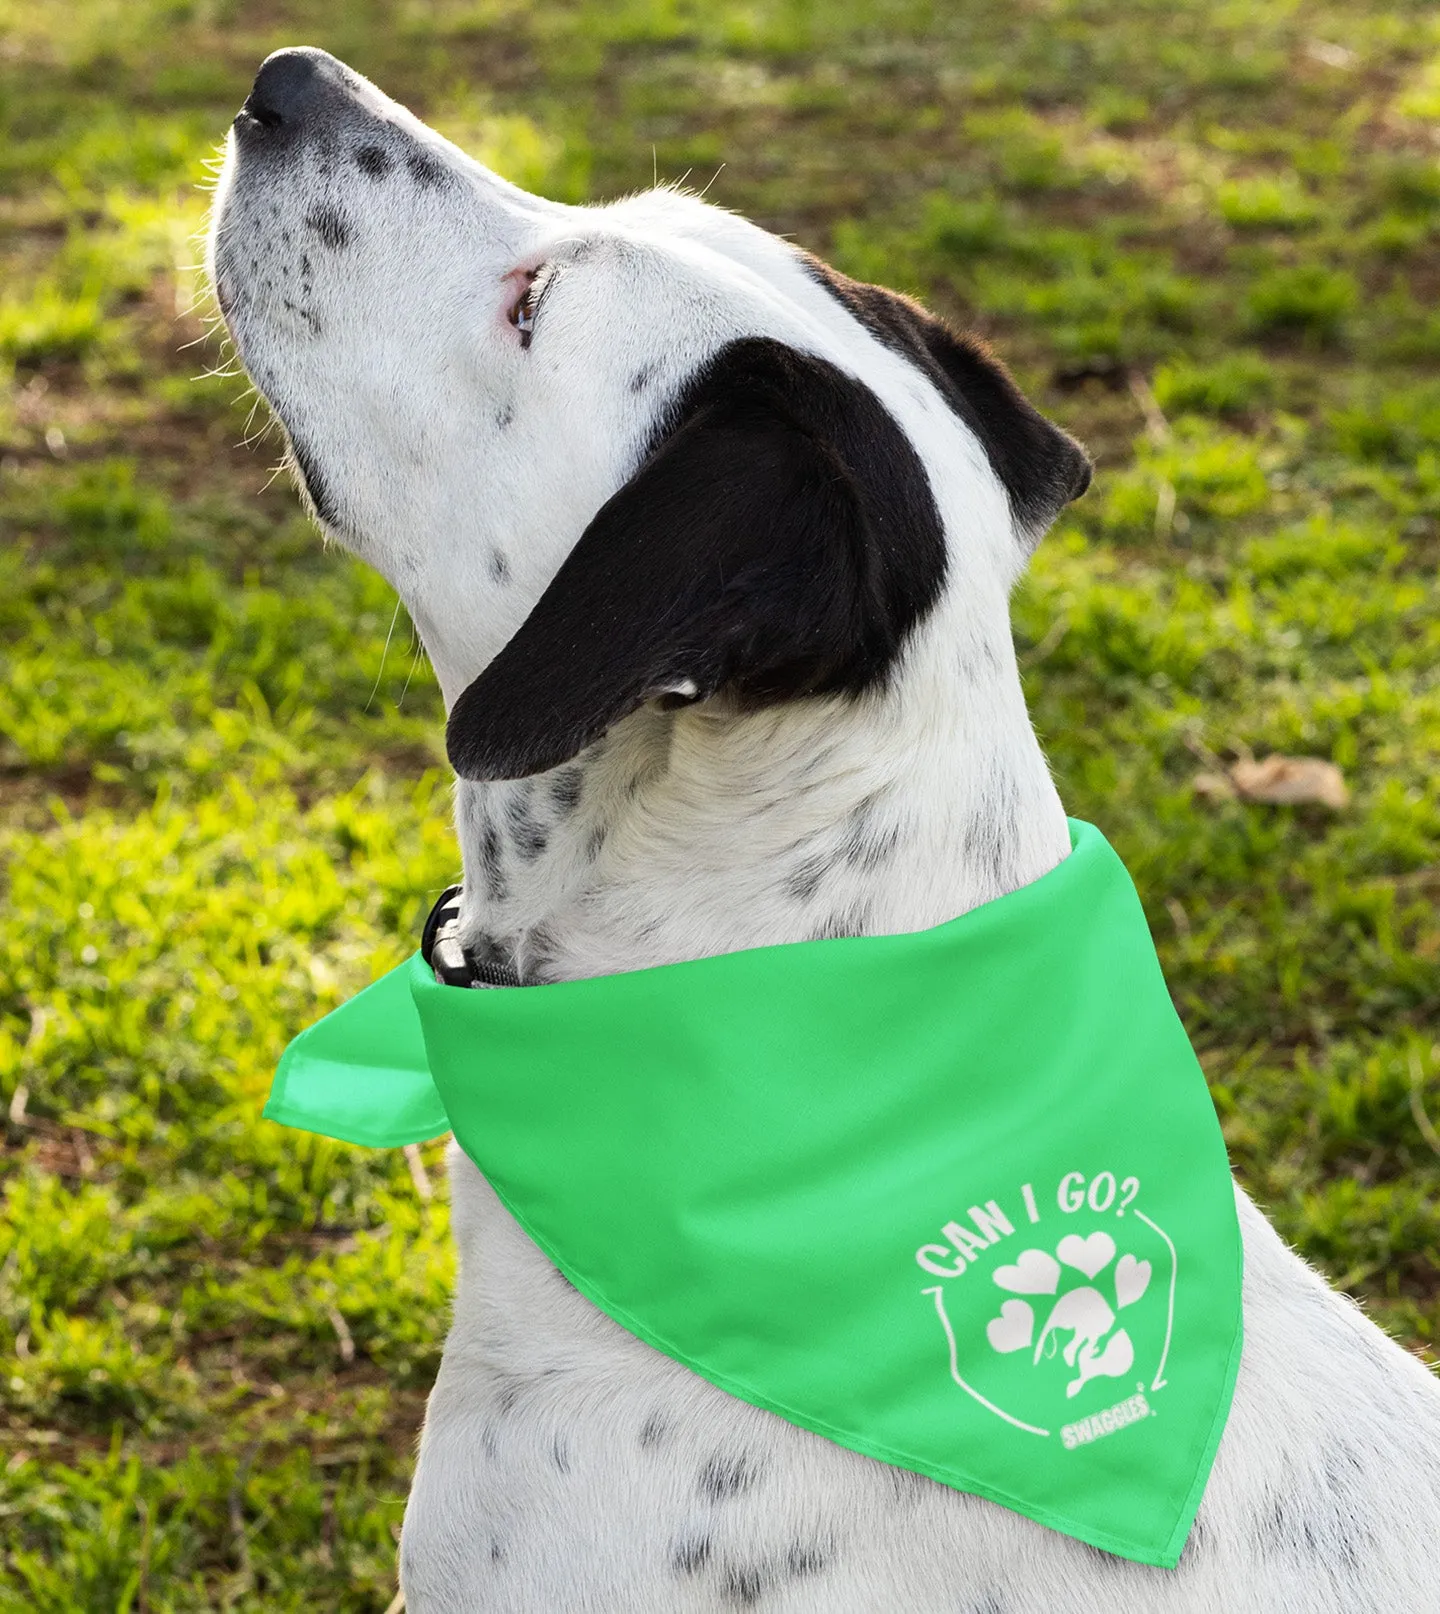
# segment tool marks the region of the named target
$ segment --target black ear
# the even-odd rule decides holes
[[[999,360],[978,340],[955,333],[912,300],[884,288],[852,280],[807,254],[804,261],[809,273],[878,339],[908,358],[927,375],[980,442],[1008,495],[1017,526],[1029,541],[1037,541],[1065,504],[1083,494],[1090,482],[1092,465],[1084,448],[1030,405]]]
[[[447,727],[448,756],[461,777],[490,780],[527,776],[563,763],[652,696],[706,697],[723,689],[757,706],[810,694],[862,691],[884,678],[909,630],[937,598],[946,568],[943,533],[926,473],[908,439],[868,388],[828,363],[764,338],[729,344],[691,382],[637,473],[595,516],[518,632],[454,704]]]

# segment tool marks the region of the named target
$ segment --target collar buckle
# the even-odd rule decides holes
[[[425,962],[431,966],[437,982],[443,985],[469,986],[475,972],[459,938],[459,921],[460,903],[463,887],[457,884],[447,888],[433,905],[423,927],[421,942],[421,952]]]
[[[456,884],[447,888],[433,905],[423,927],[420,950],[425,961],[432,969],[438,984],[471,988],[511,987],[523,984],[514,965],[503,959],[476,959],[465,948],[460,938],[459,916],[463,885]]]

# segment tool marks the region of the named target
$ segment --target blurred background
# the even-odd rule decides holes
[[[862,276],[907,289],[993,342],[1033,396],[1096,454],[1097,485],[1042,545],[1013,612],[1030,703],[1070,811],[1100,823],[1130,865],[1218,1104],[1239,1176],[1303,1252],[1423,1357],[1440,1325],[1440,918],[1440,383],[1440,22],[1420,0],[745,0],[0,0],[0,1465],[0,1610],[395,1610],[394,1551],[415,1437],[444,1332],[451,1264],[439,1147],[368,1153],[258,1122],[273,1062],[290,1034],[411,951],[431,895],[457,873],[437,693],[409,625],[382,581],[321,545],[276,466],[281,446],[206,324],[197,273],[207,164],[267,51],[312,42],[341,56],[512,180],[568,201],[610,197],[660,180],[688,184]]]

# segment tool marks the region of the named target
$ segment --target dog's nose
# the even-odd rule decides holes
[[[323,84],[334,75],[326,70],[339,67],[338,62],[323,51],[308,47],[293,47],[274,52],[261,65],[249,95],[241,110],[239,122],[248,119],[267,129],[296,128],[303,124],[318,102]]]

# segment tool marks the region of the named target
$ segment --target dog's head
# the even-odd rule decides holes
[[[325,529],[391,578],[418,625],[450,706],[448,745],[457,772],[471,779],[517,778],[564,763],[645,702],[723,701],[738,709],[817,695],[857,695],[882,685],[946,590],[969,589],[1002,599],[1037,536],[1090,479],[1085,453],[1029,405],[993,357],[897,295],[850,281],[767,232],[695,198],[662,188],[607,207],[564,207],[521,192],[467,157],[339,62],[317,50],[284,50],[265,62],[233,129],[215,207],[211,253],[215,292],[246,367],[285,427],[297,472]]]

